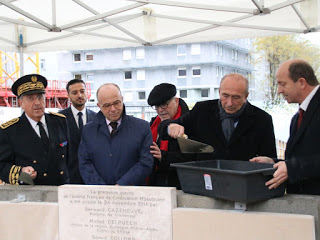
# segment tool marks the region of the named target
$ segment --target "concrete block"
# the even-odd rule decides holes
[[[0,240],[5,240],[58,240],[58,203],[37,203],[33,202],[13,203],[12,202],[0,201]]]
[[[271,213],[244,212],[225,210],[218,210],[177,208],[173,210],[173,240],[196,240],[194,239],[209,240],[215,239],[224,240],[257,240],[255,239],[264,240],[276,239],[287,240],[315,240],[315,235],[314,220],[313,216],[292,214]]]

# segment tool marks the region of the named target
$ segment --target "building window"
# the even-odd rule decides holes
[[[131,80],[132,78],[132,71],[125,71],[125,74],[124,79],[127,80]]]
[[[236,50],[232,49],[232,59],[236,61],[238,60],[238,50]]]
[[[86,53],[86,62],[92,62],[93,60],[93,54],[91,53]]]
[[[185,68],[183,69],[178,69],[178,78],[182,78],[186,77],[186,69]]]
[[[144,59],[144,57],[145,53],[144,48],[136,48],[136,59]]]
[[[208,98],[209,96],[209,89],[201,89],[201,98]]]
[[[90,85],[90,89],[95,89],[94,82],[94,74],[90,73],[88,74],[86,74],[86,83],[89,83]]]
[[[195,77],[200,77],[201,75],[201,68],[200,67],[196,67],[192,69],[192,76]]]
[[[132,92],[124,92],[124,96],[122,97],[124,97],[124,101],[127,102],[132,102],[133,101],[133,97]]]
[[[219,66],[217,66],[216,69],[216,77],[220,77],[218,76],[223,77],[224,75],[224,68]]]
[[[200,44],[192,44],[191,47],[191,55],[199,55],[201,53],[201,49]]]
[[[216,55],[219,55],[219,44],[217,44],[216,47]]]
[[[223,56],[223,46],[221,45],[219,45],[219,55],[222,56]]]
[[[222,67],[220,67],[220,76],[223,77],[224,75],[224,68]]]
[[[251,56],[248,54],[246,54],[246,63],[251,63]]]
[[[182,90],[178,91],[180,92],[180,97],[183,98],[187,98],[187,90]]]
[[[123,60],[130,60],[132,58],[131,55],[131,49],[124,49],[123,52]]]
[[[80,79],[81,81],[82,77],[81,74],[74,74],[74,78],[76,79]]]
[[[146,98],[146,96],[145,91],[140,91],[142,92],[138,92],[138,99],[141,100],[145,100]]]
[[[77,53],[78,54],[73,54],[73,58],[74,62],[80,62],[81,60],[81,54]]]
[[[137,70],[137,80],[145,80],[145,71],[146,70],[141,69]]]
[[[186,55],[186,45],[177,45],[177,56],[182,56]]]

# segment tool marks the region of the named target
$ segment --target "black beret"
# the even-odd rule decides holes
[[[36,74],[29,74],[31,75],[26,75],[16,80],[12,86],[12,91],[15,95],[19,97],[24,94],[44,93],[45,93],[45,89],[47,86],[47,79],[44,77],[40,75]]]
[[[161,83],[153,88],[149,95],[148,100],[148,104],[151,106],[157,105],[158,106],[165,103],[167,101],[176,95],[177,91],[175,86],[171,84],[167,83]]]

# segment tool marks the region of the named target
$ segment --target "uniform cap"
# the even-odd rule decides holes
[[[26,75],[16,80],[12,86],[12,91],[16,96],[20,97],[21,95],[28,94],[41,93],[45,93],[45,90],[47,86],[47,79],[41,75],[35,74],[29,74],[31,75]]]

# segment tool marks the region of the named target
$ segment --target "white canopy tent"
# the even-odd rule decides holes
[[[51,0],[0,0],[0,50],[15,52],[32,52],[124,47],[144,45],[173,44],[189,42],[196,42],[283,34],[298,33],[320,32],[320,0],[184,0]]]

